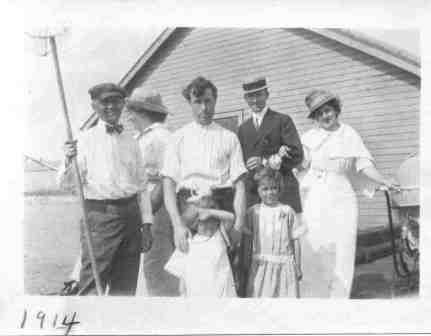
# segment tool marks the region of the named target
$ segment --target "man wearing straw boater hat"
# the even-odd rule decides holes
[[[165,121],[170,113],[164,104],[160,94],[152,93],[145,95],[136,90],[126,102],[126,112],[137,132],[135,137],[138,141],[143,156],[145,172],[148,179],[147,187],[141,197],[147,199],[144,222],[152,223],[153,244],[151,249],[146,254],[142,255],[137,287],[137,295],[152,296],[179,296],[179,283],[177,278],[164,270],[164,266],[174,249],[172,225],[163,203],[163,194],[162,181],[160,173],[165,157],[165,151],[171,137],[171,133],[165,125]]]
[[[248,173],[245,180],[247,200],[247,206],[250,207],[260,202],[254,177],[257,170],[261,167],[268,164],[272,165],[273,158],[278,159],[277,168],[280,172],[282,177],[279,202],[290,205],[297,213],[302,213],[298,182],[292,172],[293,168],[302,162],[303,156],[303,151],[299,136],[293,121],[288,115],[277,112],[269,108],[267,104],[269,92],[265,76],[246,80],[243,84],[244,98],[250,109],[251,117],[241,124],[238,131],[238,135],[241,145]],[[244,235],[241,243],[239,272],[241,280],[241,288],[244,293],[249,270],[252,251],[252,241],[249,235]]]
[[[150,226],[143,221],[139,194],[143,190],[146,180],[142,157],[137,141],[133,137],[133,133],[123,127],[119,121],[125,102],[125,90],[114,83],[104,83],[92,87],[89,91],[92,107],[99,117],[97,125],[81,134],[78,141],[68,142],[64,145],[65,159],[64,166],[60,169],[58,177],[60,186],[66,185],[74,178],[71,167],[72,158],[77,156],[79,168],[83,182],[84,195],[89,227],[92,235],[94,256],[103,291],[109,285],[109,295],[135,295],[139,265],[140,249],[149,250],[152,240]],[[95,280],[91,270],[90,253],[81,229],[81,264],[78,295],[91,295],[96,293]]]
[[[238,136],[241,144],[245,162],[249,173],[246,181],[247,201],[247,205],[251,206],[259,202],[256,186],[253,178],[256,168],[262,166],[269,157],[274,154],[279,153],[282,158],[280,169],[283,179],[283,190],[281,190],[280,201],[291,206],[298,214],[302,211],[298,186],[298,182],[292,172],[293,168],[303,161],[303,151],[299,136],[295,126],[291,118],[286,114],[277,112],[268,107],[267,102],[269,94],[266,78],[262,77],[258,77],[245,81],[242,86],[244,91],[244,98],[250,109],[251,117],[241,124],[238,131]]]

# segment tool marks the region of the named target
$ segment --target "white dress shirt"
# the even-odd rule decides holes
[[[199,193],[204,194],[208,193],[211,188],[232,186],[235,181],[243,174],[247,172],[243,160],[242,150],[237,135],[213,122],[209,125],[203,126],[193,121],[175,132],[172,140],[167,149],[166,158],[161,174],[171,178],[177,183],[177,190],[182,187],[194,189]]]
[[[266,106],[258,113],[252,111],[253,122],[257,130],[260,126],[261,126],[263,119],[268,109],[268,106]]]
[[[140,149],[143,157],[143,165],[148,182],[141,195],[141,201],[143,217],[143,222],[148,223],[154,223],[154,219],[152,214],[151,193],[157,182],[161,181],[160,173],[164,160],[166,148],[170,140],[171,133],[163,123],[153,123],[140,133],[136,134],[135,138],[138,140]]]
[[[142,191],[146,183],[146,176],[143,167],[143,162],[141,153],[137,142],[130,131],[125,128],[121,134],[115,133],[107,134],[104,121],[99,121],[97,125],[90,129],[85,131],[78,136],[77,150],[78,150],[77,158],[83,184],[84,196],[87,199],[117,199],[130,197]],[[74,173],[71,165],[64,163],[57,176],[57,180],[60,187],[65,187],[70,186],[74,179]]]

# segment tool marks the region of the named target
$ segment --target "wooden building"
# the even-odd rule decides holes
[[[202,75],[213,81],[218,88],[219,94],[216,109],[216,121],[234,130],[247,116],[241,85],[244,78],[254,75],[263,75],[267,77],[270,93],[269,104],[273,109],[291,115],[301,134],[313,125],[308,118],[304,98],[312,88],[328,89],[339,95],[342,101],[341,120],[353,126],[361,135],[377,162],[377,166],[382,173],[392,175],[409,154],[419,150],[420,68],[420,62],[416,57],[380,42],[350,31],[337,29],[259,29],[217,28],[169,28],[162,33],[136,62],[120,81],[130,94],[135,89],[160,92],[167,107],[173,112],[168,121],[173,130],[191,120],[190,108],[180,93],[195,76]],[[383,195],[370,200],[360,197],[360,231],[387,226],[387,215]],[[82,127],[87,127],[94,122],[95,117],[91,116]]]

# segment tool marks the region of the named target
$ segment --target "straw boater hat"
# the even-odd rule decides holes
[[[305,99],[305,103],[308,108],[310,112],[308,116],[308,118],[313,119],[316,110],[325,104],[333,100],[335,100],[341,108],[341,102],[338,96],[334,94],[329,91],[323,90],[313,90],[307,95]]]
[[[266,79],[265,77],[253,77],[255,78],[250,78],[244,81],[242,85],[245,94],[256,92],[268,88],[267,84]]]
[[[139,93],[133,95],[127,99],[127,107],[132,110],[138,112],[143,111],[154,112],[164,114],[170,114],[170,113],[162,101],[162,98],[160,94],[150,94],[145,96]]]

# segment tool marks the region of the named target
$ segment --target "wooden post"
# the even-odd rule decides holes
[[[76,156],[73,160],[73,164],[77,179],[77,184],[79,191],[79,196],[83,214],[83,225],[84,233],[88,247],[90,260],[93,274],[98,295],[103,295],[103,292],[95,258],[91,235],[88,224],[88,220],[81,177]],[[66,103],[64,90],[58,57],[56,43],[54,34],[48,37],[52,52],[56,73],[58,87],[62,104],[62,108],[66,127],[67,137],[69,141],[73,141],[73,135]]]

